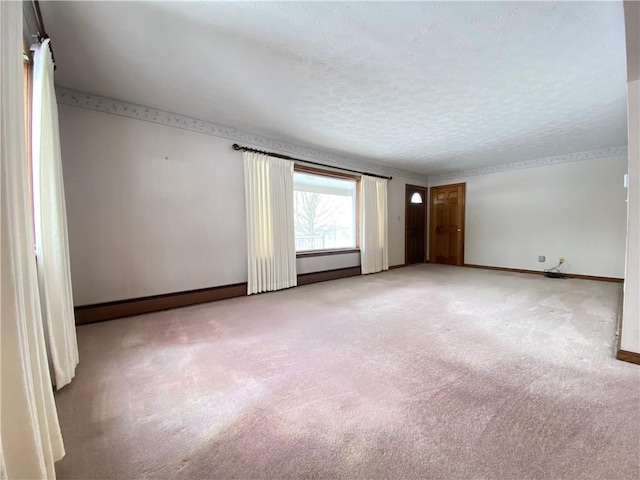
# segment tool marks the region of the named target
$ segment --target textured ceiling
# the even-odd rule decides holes
[[[41,2],[45,23],[54,43],[58,85],[169,111],[281,139],[424,174],[434,174],[626,144],[626,62],[622,2],[482,2],[392,3],[346,2],[336,3],[224,2]]]

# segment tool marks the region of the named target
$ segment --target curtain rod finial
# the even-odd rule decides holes
[[[236,150],[241,150],[241,147],[236,143],[235,142],[232,146],[233,149]]]

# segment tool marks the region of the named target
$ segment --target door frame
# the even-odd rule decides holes
[[[407,202],[408,204],[407,194],[409,189],[421,189],[424,193],[423,197],[424,211],[425,218],[424,219],[424,263],[428,263],[429,259],[428,243],[429,235],[429,228],[428,219],[430,207],[429,198],[429,188],[425,186],[414,185],[410,184],[405,184],[404,209],[404,266],[408,265],[407,248]]]
[[[464,266],[465,262],[464,258],[465,252],[466,220],[466,182],[459,183],[440,185],[430,187],[429,192],[429,254],[428,261],[435,264],[435,253],[434,249],[435,243],[435,222],[433,212],[434,205],[433,202],[433,190],[442,187],[462,187],[461,205],[462,209],[461,219],[462,223],[461,236],[461,252],[459,261],[457,266]]]

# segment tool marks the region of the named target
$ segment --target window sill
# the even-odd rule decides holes
[[[360,253],[360,248],[346,248],[344,249],[336,249],[314,250],[296,252],[296,258],[302,258],[322,256],[335,255],[343,254]]]

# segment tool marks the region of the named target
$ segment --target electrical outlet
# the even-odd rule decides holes
[[[542,262],[541,263],[546,261],[546,257],[542,255],[538,256],[538,262]]]
[[[564,257],[560,257],[559,260],[559,264],[561,265],[565,263],[565,259]]]

